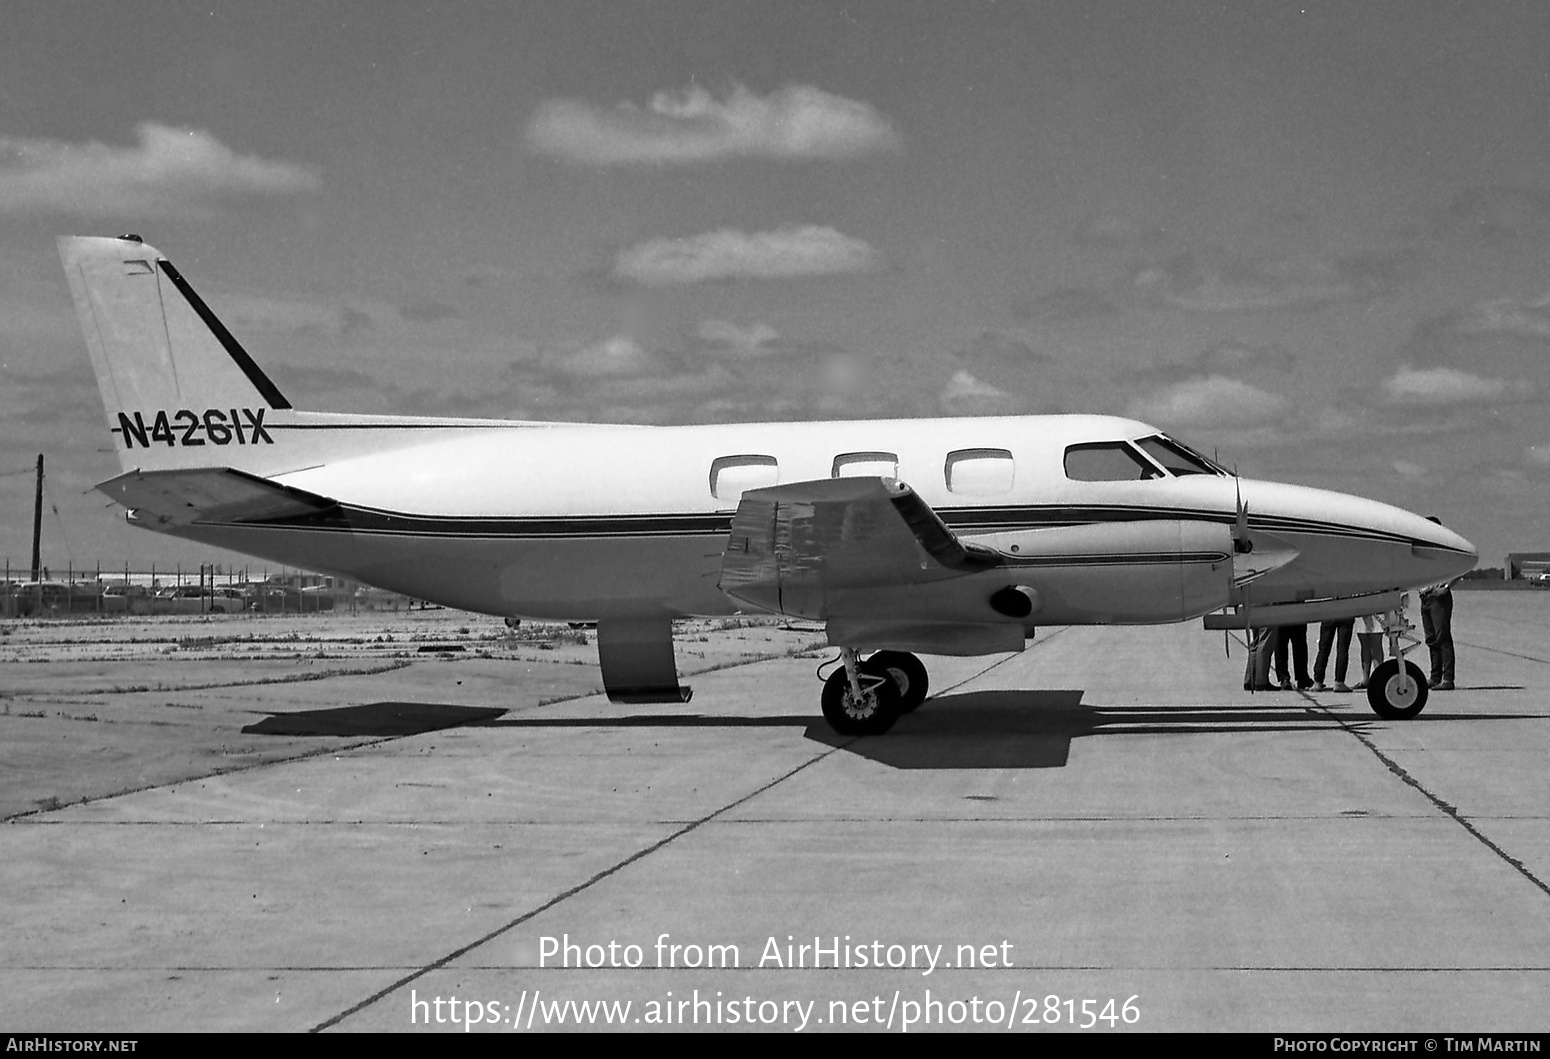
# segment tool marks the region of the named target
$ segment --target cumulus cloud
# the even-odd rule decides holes
[[[1382,382],[1381,388],[1387,402],[1394,405],[1437,408],[1463,404],[1490,403],[1527,399],[1533,396],[1533,387],[1526,383],[1483,377],[1462,370],[1444,366],[1422,367],[1402,365],[1395,374]]]
[[[1536,189],[1504,187],[1476,187],[1463,190],[1455,197],[1440,217],[1438,226],[1443,232],[1489,239],[1505,239],[1523,237],[1542,237],[1550,234],[1550,193]]]
[[[1543,297],[1531,301],[1510,297],[1504,297],[1479,303],[1469,307],[1450,320],[1453,330],[1465,334],[1500,333],[1533,338],[1550,339],[1550,293]]]
[[[462,315],[457,308],[447,303],[433,299],[416,302],[405,306],[399,311],[404,318],[417,323],[434,323],[458,317]]]
[[[1267,425],[1284,417],[1290,409],[1284,398],[1238,380],[1219,375],[1183,380],[1132,401],[1125,413],[1133,418],[1154,422],[1173,428],[1253,428]]]
[[[1032,344],[1023,337],[1005,332],[987,329],[979,333],[959,352],[960,356],[973,360],[989,360],[1016,364],[1023,363],[1048,363],[1054,359],[1049,354],[1034,348]]]
[[[1166,238],[1164,231],[1157,227],[1144,225],[1129,216],[1118,214],[1095,214],[1084,219],[1073,233],[1073,241],[1080,245],[1121,248],[1152,245]]]
[[[620,251],[615,260],[614,277],[653,287],[735,278],[783,278],[863,272],[878,268],[881,256],[864,241],[848,237],[830,227],[802,226],[753,233],[724,229],[684,238],[651,240]]]
[[[1258,369],[1269,369],[1284,372],[1292,370],[1297,360],[1295,355],[1278,344],[1254,344],[1228,341],[1220,343],[1201,352],[1194,360],[1194,364],[1204,371],[1225,373]]]
[[[659,358],[628,336],[618,335],[587,346],[561,348],[546,358],[546,365],[564,375],[583,377],[627,377],[638,378],[658,371],[662,366]]]
[[[119,214],[164,215],[198,209],[213,198],[244,194],[283,194],[318,188],[318,177],[306,167],[238,154],[204,131],[147,123],[138,126],[138,145],[129,148],[94,142],[75,144],[52,140],[0,137],[0,212],[60,211],[89,214]]]
[[[1132,276],[1132,286],[1142,297],[1157,304],[1199,313],[1231,313],[1315,307],[1322,304],[1367,299],[1390,290],[1399,277],[1395,262],[1380,256],[1363,254],[1333,259],[1314,257],[1292,257],[1255,260],[1239,257],[1183,254],[1139,270]]]
[[[1292,370],[1297,360],[1295,355],[1278,344],[1255,344],[1227,341],[1208,348],[1186,361],[1159,364],[1121,371],[1117,378],[1155,382],[1176,381],[1213,375],[1231,375],[1265,369],[1286,372]]]
[[[983,382],[967,371],[959,370],[949,380],[938,398],[943,411],[951,415],[988,415],[1011,414],[1020,410],[1022,403],[1013,395],[994,386]]]
[[[528,124],[527,139],[531,151],[575,164],[606,166],[636,164],[686,164],[742,156],[801,159],[845,159],[900,147],[900,137],[889,121],[868,104],[837,96],[807,85],[789,85],[761,98],[740,85],[722,102],[698,85],[679,92],[659,92],[644,108],[627,101],[609,109],[574,99],[554,99],[541,104]]]
[[[727,354],[740,357],[752,357],[772,352],[779,333],[772,327],[761,323],[743,327],[731,322],[719,320],[705,320],[699,326],[697,332],[698,338],[710,352]]]
[[[235,334],[252,333],[306,334],[329,334],[342,335],[371,330],[397,317],[395,312],[382,306],[360,307],[327,305],[247,294],[231,294],[209,299],[216,314]]]
[[[1104,295],[1091,289],[1070,287],[1058,289],[1041,295],[1020,299],[1012,308],[1019,317],[1055,322],[1088,320],[1113,314],[1118,310]]]

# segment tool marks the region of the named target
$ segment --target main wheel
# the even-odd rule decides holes
[[[845,669],[840,667],[826,680],[821,697],[822,710],[825,718],[836,733],[843,735],[873,735],[887,732],[899,715],[899,693],[896,683],[887,676],[862,671],[859,680],[862,692],[859,700],[853,693]]]
[[[1400,659],[1390,658],[1379,664],[1373,671],[1368,683],[1367,694],[1370,706],[1377,715],[1386,719],[1407,719],[1415,717],[1423,710],[1428,698],[1428,684],[1422,670],[1412,662],[1405,662],[1406,686],[1401,688]]]
[[[929,677],[925,665],[913,654],[900,651],[878,651],[861,664],[863,671],[889,675],[897,686],[900,699],[899,714],[909,713],[923,703],[929,691]]]

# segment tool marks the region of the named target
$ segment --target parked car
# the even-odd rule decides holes
[[[61,581],[48,580],[44,581],[29,581],[14,583],[11,588],[14,599],[15,612],[21,616],[62,614],[71,609],[74,602],[70,585]]]
[[[106,614],[143,613],[147,611],[147,604],[151,596],[150,590],[141,585],[108,584],[104,587],[101,594],[101,611]]]
[[[161,589],[149,601],[148,612],[156,614],[189,614],[234,613],[242,610],[244,601],[232,595],[222,595],[215,591],[204,589],[197,585],[185,585]]]
[[[331,590],[298,589],[292,586],[272,583],[255,586],[259,591],[249,599],[249,609],[270,613],[299,613],[334,609],[334,599]]]

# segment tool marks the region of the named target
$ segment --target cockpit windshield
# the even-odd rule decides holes
[[[1164,435],[1159,434],[1138,440],[1134,443],[1173,475],[1180,476],[1202,474],[1217,476],[1232,476],[1218,464],[1194,451],[1181,443]]]

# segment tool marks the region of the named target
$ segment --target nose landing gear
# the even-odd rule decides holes
[[[1414,663],[1391,657],[1375,667],[1369,681],[1367,692],[1369,704],[1376,714],[1386,719],[1400,720],[1412,718],[1419,714],[1426,704],[1429,690],[1422,670]]]
[[[1374,669],[1368,683],[1367,695],[1370,706],[1377,715],[1385,719],[1402,720],[1416,717],[1424,708],[1428,698],[1428,685],[1422,669],[1403,657],[1421,643],[1412,634],[1415,628],[1408,622],[1405,612],[1409,596],[1402,596],[1396,609],[1384,615],[1384,632],[1388,642],[1390,657]]]

